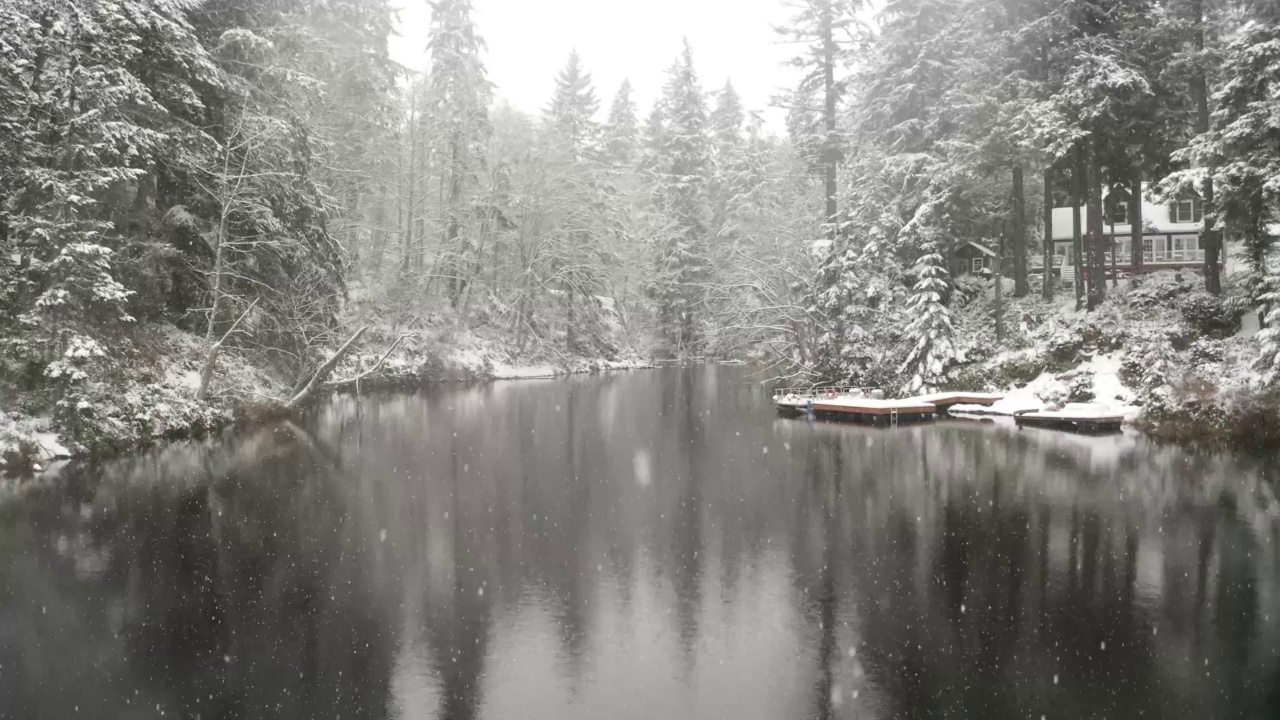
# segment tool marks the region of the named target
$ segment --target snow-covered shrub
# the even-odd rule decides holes
[[[1083,339],[1074,329],[1059,327],[1048,337],[1045,343],[1045,355],[1046,365],[1052,370],[1064,370],[1074,364],[1085,344]]]
[[[1224,349],[1221,341],[1206,337],[1201,337],[1194,341],[1189,349],[1189,364],[1194,367],[1199,367],[1223,362],[1224,356]]]
[[[1176,355],[1167,343],[1156,341],[1133,343],[1123,355],[1118,375],[1122,383],[1142,395],[1147,391],[1167,384],[1169,375],[1175,363]]]
[[[1095,375],[1092,371],[1082,370],[1072,378],[1067,388],[1066,401],[1074,403],[1084,403],[1091,402],[1095,399],[1094,386]]]
[[[1205,292],[1194,292],[1182,297],[1178,306],[1181,313],[1188,325],[1202,335],[1220,338],[1234,333],[1240,328],[1242,312],[1235,303],[1229,303],[1220,298]]]
[[[954,308],[961,308],[967,306],[976,300],[983,297],[987,294],[987,282],[972,275],[963,275],[953,280],[950,299],[950,305]]]
[[[1156,309],[1170,307],[1177,298],[1192,292],[1193,287],[1182,279],[1180,274],[1165,272],[1157,272],[1144,277],[1140,285],[1131,286],[1124,296],[1125,303],[1134,308],[1143,309]]]

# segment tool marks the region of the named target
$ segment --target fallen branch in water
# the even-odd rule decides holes
[[[380,367],[399,344],[410,335],[405,334],[398,337],[387,349],[374,365],[354,376],[350,377],[327,381],[325,385],[331,387],[342,386],[354,383],[357,383],[370,375]]]
[[[318,368],[311,378],[285,405],[292,408],[299,407],[318,386],[322,385],[334,368],[351,347],[364,333],[368,329],[367,325],[361,327],[325,362]]]

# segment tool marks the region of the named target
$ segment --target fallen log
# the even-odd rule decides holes
[[[338,363],[365,332],[368,328],[367,324],[359,328],[329,359],[319,366],[308,382],[290,399],[285,403],[286,407],[297,408],[308,398],[315,389],[323,384]]]

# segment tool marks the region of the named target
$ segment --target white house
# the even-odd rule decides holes
[[[1144,199],[1142,210],[1143,271],[1201,266],[1205,257],[1200,244],[1200,234],[1203,228],[1203,202],[1197,198],[1169,204],[1156,204]],[[1117,269],[1132,270],[1130,263],[1131,226],[1127,201],[1107,199],[1104,203],[1103,234],[1107,244],[1107,267],[1111,265],[1111,254],[1114,248]],[[1055,257],[1054,268],[1069,267],[1074,264],[1073,231],[1073,207],[1060,207],[1052,210]],[[1087,207],[1081,207],[1081,236],[1087,232],[1089,212]],[[1032,264],[1038,269],[1043,265],[1038,256]]]

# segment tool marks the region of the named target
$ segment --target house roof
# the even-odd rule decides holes
[[[996,257],[996,252],[985,246],[973,241],[968,241],[963,245],[967,246],[971,246],[986,255],[992,257]]]

